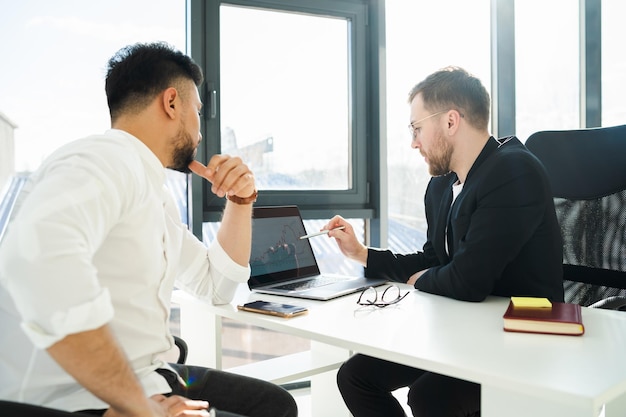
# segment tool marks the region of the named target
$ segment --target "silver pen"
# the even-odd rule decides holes
[[[341,226],[331,229],[327,229],[317,232],[305,235],[300,237],[299,239],[306,239],[322,235],[327,234],[332,230],[341,230],[345,228],[345,226]]]

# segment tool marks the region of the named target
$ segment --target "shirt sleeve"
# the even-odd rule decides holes
[[[415,273],[439,264],[430,242],[426,242],[422,252],[418,252],[410,254],[400,254],[387,250],[368,248],[368,252],[367,265],[365,271],[365,276],[373,278],[382,278],[393,281],[406,283],[407,280]]]
[[[178,262],[179,270],[176,275],[176,286],[198,297],[206,300],[214,304],[225,304],[231,301],[239,284],[246,282],[250,276],[250,265],[243,266],[233,261],[215,238],[208,247],[181,224],[180,218],[173,202],[168,195],[166,205],[166,209],[168,213],[168,227],[171,236],[181,235],[173,241],[182,243],[178,248],[180,255]]]
[[[46,348],[70,334],[97,328],[110,321],[113,316],[113,308],[108,290],[102,287],[98,280],[97,271],[92,262],[93,255],[104,238],[111,223],[119,214],[123,199],[113,182],[112,175],[88,157],[70,159],[60,158],[47,164],[29,179],[22,192],[19,209],[6,234],[0,253],[0,276],[6,289],[11,295],[22,320],[22,327],[33,343],[40,348]]]
[[[213,303],[218,304],[222,304],[230,302],[234,295],[236,289],[239,284],[247,282],[250,276],[250,269],[249,265],[243,266],[238,264],[232,260],[222,247],[216,238],[211,244],[209,248],[209,260],[211,267],[212,276],[214,284],[213,293]]]
[[[20,326],[36,347],[44,349],[59,341],[67,335],[84,331],[87,329],[94,329],[107,323],[113,318],[114,312],[111,302],[110,295],[107,289],[103,289],[99,296],[82,304],[73,306],[67,309],[54,312],[50,318],[47,329],[40,326],[36,320],[23,321]]]

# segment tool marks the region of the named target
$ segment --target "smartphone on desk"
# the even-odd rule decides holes
[[[241,305],[236,306],[239,310],[253,312],[281,317],[285,318],[289,318],[307,313],[309,310],[305,307],[266,301],[254,301]]]

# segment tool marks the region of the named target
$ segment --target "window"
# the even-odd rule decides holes
[[[222,330],[222,365],[224,369],[248,364],[258,361],[309,350],[310,346],[310,340],[280,333],[254,326],[246,325],[230,320],[224,320]],[[310,239],[311,244],[321,272],[326,273],[362,276],[364,271],[362,266],[344,257],[339,250],[334,240],[323,237]],[[214,241],[219,224],[215,222],[208,222],[203,224],[203,238],[205,242]],[[304,220],[306,233],[318,232],[327,221],[326,219]],[[364,220],[350,219],[357,235],[363,240],[364,226]],[[174,320],[174,327],[176,330],[177,315]],[[173,314],[179,314],[176,309]]]
[[[515,1],[515,9],[516,111],[516,135],[524,142],[531,133],[541,130],[575,129],[579,127],[580,92],[579,35],[579,3],[566,0],[543,1],[539,0]]]
[[[36,0],[27,2],[12,2],[4,7],[0,16],[0,35],[5,41],[0,43],[0,54],[3,58],[2,73],[0,80],[0,112],[16,126],[14,133],[14,172],[29,172],[35,170],[47,155],[64,143],[108,129],[110,124],[104,89],[104,73],[108,59],[123,46],[140,41],[167,41],[181,50],[185,51],[185,0],[139,0],[131,2],[121,0],[84,4],[69,0],[48,1]]]
[[[366,6],[359,1],[335,1],[331,2],[271,0],[267,1],[235,0],[224,2],[219,0],[197,1],[191,0],[191,15],[206,17],[205,25],[192,25],[191,54],[197,62],[205,62],[206,85],[203,136],[199,157],[209,159],[214,153],[221,152],[241,155],[255,172],[259,189],[258,205],[297,204],[306,218],[330,216],[329,205],[358,216],[370,217],[373,213],[368,192],[368,141],[377,140],[369,135],[366,114],[368,108],[366,50]],[[194,183],[194,195],[203,194],[202,208],[194,208],[195,213],[202,213],[202,219],[194,217],[194,230],[198,230],[197,221],[218,221],[224,201],[213,195],[208,184]]]
[[[310,341],[305,339],[272,331],[254,326],[246,325],[230,320],[224,320],[222,330],[222,365],[224,369],[295,353],[310,350]],[[348,259],[341,254],[334,240],[323,237],[310,239],[311,244],[321,272],[326,273],[363,276],[364,271],[362,266]],[[205,222],[203,226],[203,239],[206,243],[214,241],[219,226],[218,222]],[[327,219],[304,220],[306,232],[310,233],[318,231],[327,223]],[[350,219],[357,236],[364,240],[364,220]],[[173,312],[173,327],[176,332],[179,320],[177,308]]]
[[[426,222],[423,204],[424,193],[430,177],[427,166],[418,151],[411,149],[411,138],[407,128],[409,117],[408,93],[412,87],[434,71],[449,65],[460,66],[479,77],[487,89],[490,90],[490,0],[468,2],[463,0],[448,0],[437,2],[409,2],[401,0],[387,0],[386,9],[387,127],[389,232],[389,248],[400,253],[413,252],[421,248],[426,238]]]
[[[618,0],[603,0],[601,4],[602,24],[602,126],[611,126],[625,124],[626,120],[626,86],[623,81],[626,70],[626,57],[623,52],[623,40],[626,36],[626,28],[623,23],[623,17],[626,10],[623,2]]]
[[[197,62],[204,63],[205,80],[203,126],[203,140],[198,155],[207,159],[217,152],[240,155],[253,170],[259,191],[258,205],[297,204],[302,212],[307,232],[318,231],[332,215],[339,213],[349,217],[359,236],[365,240],[365,218],[373,215],[367,184],[370,179],[367,169],[369,141],[378,141],[378,136],[369,135],[366,114],[369,98],[366,80],[366,6],[360,1],[294,1],[274,0],[259,2],[245,0],[221,1],[217,0],[199,1],[191,0],[191,16],[204,16],[204,21],[191,20],[191,55]],[[222,346],[224,368],[308,349],[310,342],[226,321]],[[223,202],[212,194],[207,183],[192,177],[194,230],[207,243],[215,238]],[[321,237],[311,241],[321,271],[362,276],[363,268],[343,256],[332,239]]]
[[[220,73],[221,153],[241,155],[254,172],[258,188],[262,190],[347,190],[353,187],[350,169],[350,136],[349,23],[346,19],[222,5],[220,9]]]

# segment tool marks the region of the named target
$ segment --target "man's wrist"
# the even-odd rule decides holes
[[[226,198],[236,204],[243,205],[251,204],[257,201],[258,191],[255,189],[253,193],[250,196],[246,197],[241,197],[234,195],[227,195]]]
[[[367,267],[367,262],[369,250],[366,246],[363,245],[359,256],[358,255],[356,261],[360,263],[365,267]]]

